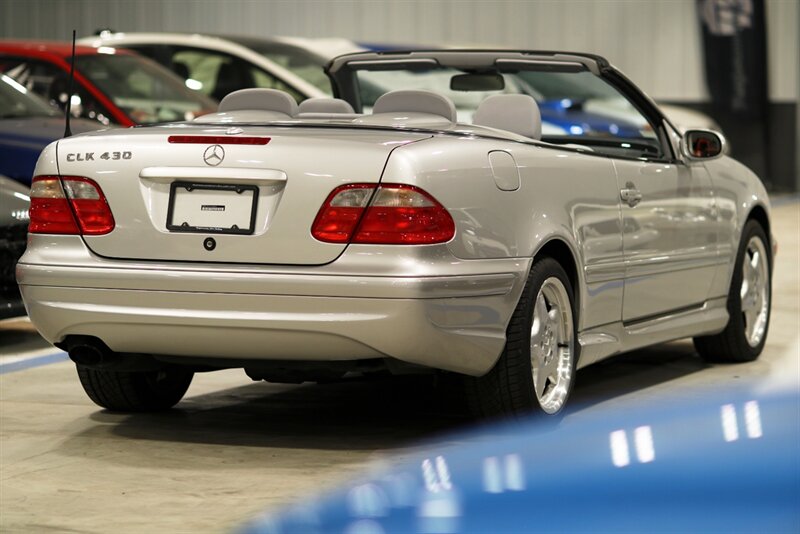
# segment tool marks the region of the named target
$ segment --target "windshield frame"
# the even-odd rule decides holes
[[[333,84],[335,97],[348,101],[358,113],[363,111],[360,95],[358,75],[359,70],[408,70],[438,68],[454,68],[469,72],[499,72],[517,66],[521,67],[528,66],[530,70],[552,70],[559,72],[586,70],[600,78],[618,92],[646,119],[653,129],[661,153],[656,156],[643,155],[636,157],[618,156],[622,159],[636,159],[646,161],[670,163],[681,163],[669,141],[665,124],[671,124],[656,106],[654,102],[603,57],[592,54],[550,51],[478,50],[412,50],[402,51],[355,53],[339,56],[330,61],[325,69]],[[575,138],[574,142],[580,142],[579,138]]]

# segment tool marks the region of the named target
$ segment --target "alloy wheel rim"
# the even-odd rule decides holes
[[[552,277],[545,280],[538,293],[534,305],[530,341],[531,368],[535,395],[543,411],[549,414],[553,414],[559,411],[565,403],[568,394],[573,372],[574,336],[572,309],[567,291],[563,283],[558,278]]]
[[[769,311],[769,276],[768,259],[765,247],[761,239],[757,237],[752,237],[747,245],[742,264],[742,284],[740,290],[741,308],[743,320],[745,337],[750,347],[757,347],[763,339],[766,329]]]

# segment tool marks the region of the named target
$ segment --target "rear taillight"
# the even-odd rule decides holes
[[[70,176],[61,177],[55,176],[37,176],[32,181],[29,232],[43,234],[103,235],[113,231],[115,224],[114,219],[103,192],[95,182],[87,178]]]
[[[312,227],[312,236],[321,241],[335,243],[402,244],[431,244],[449,241],[455,235],[455,226],[452,218],[446,209],[427,192],[414,186],[402,184],[348,184],[334,190],[320,209]]]
[[[78,234],[79,230],[68,202],[65,196],[58,177],[52,176],[38,176],[33,179],[30,197],[31,197],[29,233],[57,234]]]
[[[312,236],[321,241],[333,243],[345,243],[349,242],[358,223],[374,191],[376,186],[372,184],[347,184],[336,189],[329,195],[316,217],[312,227]]]

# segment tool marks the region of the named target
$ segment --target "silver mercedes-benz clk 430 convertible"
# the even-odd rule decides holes
[[[16,272],[30,319],[47,340],[69,352],[87,394],[98,404],[112,410],[136,411],[168,408],[181,400],[195,372],[241,366],[252,379],[291,382],[328,379],[348,373],[442,371],[463,375],[473,405],[488,414],[560,413],[580,368],[620,352],[691,336],[700,354],[711,361],[753,361],[763,349],[769,321],[773,245],[767,194],[757,176],[725,154],[725,139],[710,130],[691,130],[680,135],[649,99],[602,57],[572,53],[493,51],[353,53],[333,60],[327,68],[337,99],[309,99],[298,106],[288,94],[268,89],[239,90],[222,100],[218,112],[189,122],[83,134],[52,143],[40,156],[33,182],[29,244]],[[394,88],[383,95],[372,94],[376,86]]]

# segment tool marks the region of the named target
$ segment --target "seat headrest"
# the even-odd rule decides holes
[[[248,88],[235,91],[229,94],[222,99],[218,108],[218,112],[227,112],[244,110],[253,111],[269,111],[285,115],[290,118],[297,114],[298,106],[294,98],[285,92],[273,89],[253,88]]]
[[[331,113],[354,114],[354,109],[350,104],[344,100],[335,98],[321,97],[310,98],[301,102],[298,107],[298,113]]]
[[[378,98],[373,107],[373,114],[396,112],[411,112],[431,114],[443,117],[452,122],[456,122],[457,115],[455,106],[449,98],[427,90],[395,90],[387,93]]]
[[[541,140],[542,128],[540,110],[535,100],[530,95],[514,94],[502,94],[489,96],[480,103],[473,117],[473,124],[504,130],[537,140]]]

